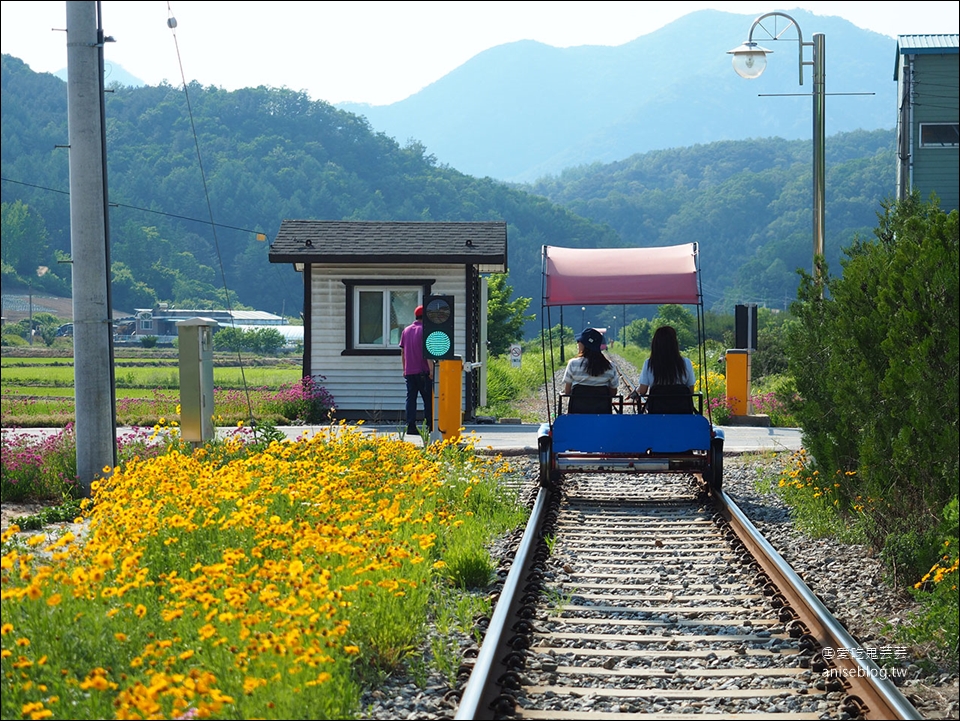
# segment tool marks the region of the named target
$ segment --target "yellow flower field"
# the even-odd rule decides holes
[[[13,526],[2,538],[2,716],[6,718],[344,718],[355,716],[365,669],[389,669],[401,662],[421,638],[431,594],[449,586],[449,561],[484,552],[482,543],[521,520],[522,512],[499,481],[509,468],[451,444],[438,443],[426,449],[395,439],[368,436],[355,427],[339,426],[295,442],[274,441],[248,452],[239,438],[192,452],[175,444],[163,455],[115,469],[95,485],[94,502],[86,509],[86,537],[40,535],[18,542]]]

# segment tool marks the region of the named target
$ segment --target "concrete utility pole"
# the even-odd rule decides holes
[[[98,36],[97,3],[90,1],[67,1],[68,91],[68,121],[70,152],[70,202],[75,385],[75,427],[77,471],[83,495],[89,496],[93,479],[103,475],[103,468],[115,464],[116,434],[112,382],[112,322],[106,270],[106,214],[102,131],[100,54],[103,47]]]

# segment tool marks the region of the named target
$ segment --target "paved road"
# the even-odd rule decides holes
[[[793,428],[782,428],[735,426],[724,426],[725,440],[724,451],[728,453],[771,451],[795,451],[802,447],[801,430]],[[476,445],[478,449],[486,449],[506,455],[536,455],[537,424],[482,424],[465,426],[465,436],[474,436],[478,439]],[[327,426],[285,426],[279,428],[288,438],[296,439],[305,433],[311,435],[322,430]],[[368,432],[394,436],[403,429],[403,424],[378,425],[366,424],[361,427]],[[25,434],[46,437],[62,429],[3,429],[4,434]],[[223,435],[233,432],[234,428],[219,428],[218,434]],[[420,443],[419,437],[407,436],[409,442]],[[130,429],[118,429],[118,435],[130,433]]]
[[[725,435],[724,451],[728,453],[771,451],[794,451],[802,448],[801,429],[739,426],[724,426],[723,430]],[[475,435],[478,439],[476,446],[480,449],[489,449],[507,455],[536,455],[538,424],[481,424],[465,426],[465,436]],[[401,425],[363,425],[370,432],[394,436],[402,429]],[[295,438],[305,433],[312,434],[321,427],[294,427],[280,428],[289,438]],[[419,439],[409,436],[408,441],[420,443]]]

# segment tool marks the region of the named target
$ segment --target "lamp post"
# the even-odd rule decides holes
[[[582,306],[581,309],[582,313],[581,320],[581,329],[585,328],[585,306]]]
[[[825,74],[824,70],[825,54],[825,38],[823,34],[813,34],[813,42],[803,42],[801,28],[792,17],[782,12],[770,12],[758,17],[752,24],[747,41],[727,54],[733,54],[733,66],[738,75],[747,79],[758,78],[766,66],[766,54],[773,52],[758,45],[753,39],[754,32],[758,27],[768,34],[768,40],[777,40],[791,27],[795,27],[798,36],[799,84],[803,85],[803,65],[813,66],[813,252],[814,256],[813,273],[817,283],[821,283],[819,257],[824,255],[824,228],[825,206],[824,184],[825,172],[824,150],[825,146]],[[812,47],[812,60],[808,62],[803,59],[804,47]],[[782,30],[776,31],[776,18],[784,18],[788,23]],[[774,18],[772,33],[763,22]]]

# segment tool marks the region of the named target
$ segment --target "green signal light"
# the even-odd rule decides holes
[[[439,357],[443,356],[449,352],[451,348],[451,339],[447,333],[440,331],[434,331],[429,333],[425,340],[425,345],[426,349],[430,355]]]

